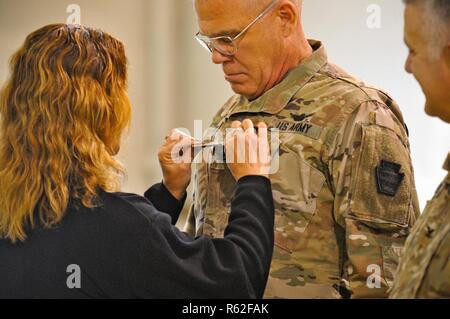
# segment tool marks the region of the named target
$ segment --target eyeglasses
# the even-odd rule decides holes
[[[271,4],[259,15],[246,27],[237,35],[234,37],[226,36],[222,36],[211,38],[201,34],[199,32],[195,35],[195,39],[207,50],[212,54],[213,48],[224,55],[231,56],[235,55],[238,49],[238,45],[234,42],[241,37],[255,24],[262,18],[271,11],[276,4],[277,0],[273,0]]]

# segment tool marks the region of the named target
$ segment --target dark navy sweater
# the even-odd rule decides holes
[[[223,239],[212,239],[206,236],[194,238],[180,231],[174,226],[184,204],[173,197],[162,184],[153,185],[143,197],[133,194],[99,192],[99,206],[90,209],[71,201],[62,221],[58,226],[48,229],[38,226],[29,232],[26,242],[13,244],[8,240],[0,238],[0,298],[262,298],[269,271],[273,248],[274,211],[270,181],[262,176],[246,176],[237,183],[228,225]]]

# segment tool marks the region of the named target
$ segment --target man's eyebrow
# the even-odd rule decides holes
[[[200,31],[200,34],[204,35],[210,38],[213,38],[223,36],[233,36],[238,34],[242,31],[240,30],[226,30],[228,31],[215,32],[217,33],[209,34],[202,34]]]

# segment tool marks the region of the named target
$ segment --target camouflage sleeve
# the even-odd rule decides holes
[[[393,282],[396,269],[407,236],[418,214],[418,204],[415,188],[407,134],[402,122],[390,110],[386,105],[376,101],[364,102],[350,117],[339,130],[330,150],[329,173],[330,184],[335,193],[334,210],[334,217],[338,226],[336,230],[340,252],[341,281],[344,289],[353,298],[387,298],[387,291]]]
[[[429,263],[427,271],[419,292],[418,298],[424,298],[441,299],[443,298],[450,299],[450,234],[448,226],[445,231],[445,235],[432,257]]]
[[[196,224],[194,210],[194,203],[192,203],[189,210],[184,227],[183,226],[183,231],[188,234],[192,236],[195,236],[196,234]]]

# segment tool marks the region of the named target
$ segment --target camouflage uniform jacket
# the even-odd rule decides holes
[[[411,234],[406,243],[405,253],[401,260],[398,270],[398,274],[396,278],[394,287],[391,294],[391,298],[450,298],[450,154],[449,152],[444,168],[449,172],[446,178],[440,185],[433,199],[428,202],[424,212],[418,220]]]
[[[314,53],[288,74],[283,81],[252,102],[239,95],[232,97],[214,117],[212,125],[215,129],[205,135],[205,140],[216,139],[233,121],[249,118],[255,123],[262,121],[279,130],[279,170],[271,176],[276,213],[275,220],[275,248],[265,298],[298,298],[387,297],[387,290],[391,285],[406,238],[418,214],[418,207],[406,128],[397,105],[387,94],[367,86],[328,61],[325,49],[320,42],[310,40]],[[205,234],[214,237],[222,237],[227,224],[235,182],[225,163],[211,157],[194,166],[194,198],[185,230],[196,235]],[[207,159],[213,150],[202,156]]]

